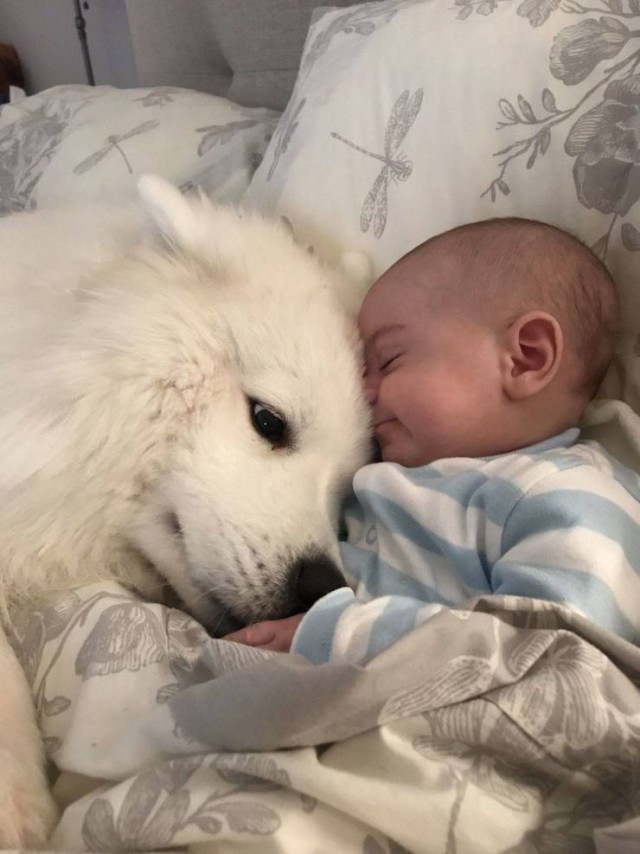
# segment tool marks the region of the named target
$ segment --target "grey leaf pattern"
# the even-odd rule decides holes
[[[537,120],[530,103],[522,95],[518,95],[518,104],[523,115],[526,121],[531,122],[536,122]]]
[[[135,603],[112,605],[102,613],[97,623],[84,642],[76,659],[75,670],[85,680],[98,676],[104,676],[124,670],[135,671],[166,658],[165,635],[152,612]]]
[[[97,799],[90,805],[83,822],[82,833],[84,842],[88,851],[121,851],[120,840],[116,832],[115,827],[113,805],[104,799]]]
[[[119,835],[124,843],[134,845],[141,833],[143,828],[164,790],[163,782],[157,769],[152,768],[136,776],[128,792],[118,815],[117,824]]]
[[[589,747],[604,738],[610,726],[609,716],[604,709],[594,708],[591,698],[594,691],[598,691],[601,674],[605,664],[604,657],[598,655],[597,650],[590,648],[583,649],[569,641],[565,646],[549,651],[546,655],[552,663],[552,667],[530,673],[525,689],[505,688],[501,696],[501,707],[509,710],[535,732],[537,738],[551,749],[559,749],[556,733],[560,727],[567,739],[562,752]]]
[[[511,102],[503,98],[498,100],[498,106],[501,112],[510,124],[517,123],[519,119],[516,111]]]
[[[202,767],[204,760],[204,756],[193,756],[170,760],[163,764],[157,769],[160,780],[164,789],[171,794],[175,793],[182,787],[188,783],[195,773]]]
[[[555,97],[549,88],[544,88],[542,94],[542,103],[545,109],[550,113],[558,113]]]
[[[517,676],[529,670],[547,650],[552,643],[552,637],[542,632],[529,634],[524,634],[520,642],[516,644],[508,660],[507,665],[511,673],[515,676]]]
[[[176,833],[183,823],[190,807],[190,794],[187,789],[181,788],[168,796],[161,804],[154,814],[152,819],[141,833],[136,837],[136,848],[146,850],[155,850],[167,847],[172,841]]]
[[[169,692],[177,691],[181,685],[193,679],[205,679],[209,673],[208,669],[202,662],[202,653],[208,644],[209,637],[203,628],[190,617],[182,612],[170,609],[167,624],[167,633],[169,640],[169,663],[172,673],[176,680],[175,689],[168,685],[163,688],[162,699],[157,698],[158,703],[169,698]]]
[[[544,777],[540,772],[545,768],[546,752],[534,743],[497,707],[485,700],[470,704],[461,704],[429,712],[423,715],[425,726],[423,734],[415,737],[412,742],[414,749],[424,755],[428,755],[438,762],[443,762],[454,768],[465,767],[476,758],[495,761],[506,772],[509,768],[509,777],[513,780],[527,779],[538,787],[544,785]]]
[[[239,771],[229,771],[225,779],[230,790],[215,791],[194,808],[191,793],[188,787],[194,776],[203,766],[204,756],[187,756],[165,762],[142,772],[134,778],[118,810],[106,798],[98,797],[92,802],[85,815],[82,826],[83,842],[89,851],[104,851],[158,850],[171,845],[180,831],[191,825],[208,835],[218,835],[226,825],[231,832],[260,836],[271,835],[277,832],[281,824],[279,814],[270,807],[255,800],[237,800],[238,793],[263,792],[275,789],[276,784],[257,779]],[[248,757],[235,757],[245,767],[259,768],[289,785],[288,775],[278,770],[272,759],[256,755],[254,763]],[[227,756],[216,757],[223,771]]]
[[[70,698],[59,695],[50,700],[45,699],[43,711],[47,717],[52,717],[60,714],[65,711],[71,706]]]
[[[406,693],[398,694],[385,704],[379,716],[380,723],[410,716],[439,706],[462,702],[470,698],[470,692],[483,692],[490,686],[493,676],[493,669],[490,662],[479,657],[461,656],[448,663],[446,668],[436,673],[427,683],[419,685]]]
[[[523,0],[517,10],[517,14],[528,19],[533,27],[538,27],[543,25],[548,19],[551,14],[560,6],[561,0]]]
[[[552,141],[552,131],[571,118],[572,123],[564,143],[565,153],[574,159],[573,173],[578,201],[586,207],[614,215],[608,229],[592,246],[596,255],[606,262],[612,232],[617,220],[625,217],[640,198],[640,143],[630,128],[640,110],[640,76],[636,72],[640,57],[640,50],[626,51],[637,32],[620,19],[640,19],[640,3],[607,0],[600,9],[569,0],[523,0],[516,12],[534,27],[543,26],[552,13],[583,16],[582,20],[560,28],[554,37],[549,52],[549,72],[566,87],[575,86],[596,76],[588,94],[592,96],[602,90],[600,102],[587,109],[587,97],[576,98],[574,106],[562,110],[558,108],[555,95],[545,86],[541,94],[542,105],[548,115],[538,119],[529,98],[518,96],[519,113],[505,97],[498,100],[498,109],[507,122],[498,121],[497,130],[520,125],[535,125],[538,129],[532,136],[522,137],[495,152],[494,156],[500,158],[498,175],[480,195],[489,195],[493,203],[510,192],[504,177],[513,162],[526,155],[525,169],[530,170],[539,165],[539,158],[545,155]],[[476,0],[455,0],[459,18],[466,19],[473,11],[482,12]],[[635,251],[633,232],[624,221],[619,232],[622,246],[629,251]],[[484,12],[490,14],[498,7],[496,1]],[[610,14],[591,15],[599,11]],[[615,64],[603,65],[617,59]]]
[[[625,46],[631,35],[629,29],[622,23],[613,18],[604,16],[599,19],[588,19],[561,30],[555,38],[551,49],[549,66],[552,74],[567,85],[575,85],[581,82],[591,74],[599,63],[617,56]]]
[[[219,834],[223,826],[221,819],[218,816],[210,814],[205,810],[201,813],[197,813],[191,817],[190,822],[195,825],[204,833],[211,835]]]
[[[210,767],[216,770],[220,777],[227,782],[235,785],[240,784],[244,789],[273,788],[278,786],[291,787],[291,780],[289,774],[278,766],[273,758],[255,754],[245,754],[241,756],[218,756],[211,762]]]
[[[57,737],[50,736],[43,739],[43,742],[46,755],[49,757],[53,756],[54,753],[59,750],[62,745],[62,740]]]
[[[163,848],[170,844],[187,817],[191,802],[190,792],[184,786],[203,763],[201,757],[193,757],[183,761],[166,763],[156,769],[150,769],[137,776],[130,787],[118,812],[104,798],[97,798],[88,809],[82,827],[83,841],[90,851],[110,850],[114,851],[149,850]],[[160,800],[166,790],[168,795]]]
[[[287,851],[290,818],[313,823],[329,834],[337,797],[343,822],[348,822],[359,850],[400,854],[406,849],[380,832],[378,816],[351,794],[350,774],[362,774],[362,749],[379,770],[371,785],[393,786],[400,757],[434,807],[426,817],[422,808],[408,820],[401,808],[400,839],[413,822],[423,835],[436,827],[449,854],[464,850],[460,840],[492,833],[493,810],[486,806],[486,826],[476,827],[477,804],[494,804],[498,814],[513,827],[513,842],[502,847],[517,852],[589,851],[594,828],[624,821],[640,810],[640,723],[640,651],[627,645],[623,666],[615,665],[615,646],[607,658],[608,635],[600,633],[597,646],[563,623],[562,608],[509,597],[506,611],[501,597],[485,597],[474,610],[444,612],[403,639],[403,657],[410,665],[359,669],[357,686],[325,703],[326,680],[313,687],[315,667],[284,666],[295,702],[283,704],[280,690],[275,701],[256,698],[257,716],[250,737],[263,729],[269,738],[274,713],[278,721],[291,710],[297,725],[313,722],[315,749],[200,753],[183,740],[184,752],[150,761],[146,750],[138,773],[118,783],[118,777],[74,805],[77,835],[63,837],[65,850],[113,851],[160,850],[210,841],[214,846],[251,839],[258,848],[266,839]],[[95,592],[82,595],[67,626],[44,644],[47,663],[71,640],[84,652],[76,681],[82,690],[97,690],[97,703],[104,705],[103,680],[131,678],[136,691],[144,688],[136,670],[156,647],[165,648],[165,659],[149,689],[151,701],[162,693],[207,688],[190,645],[206,648],[214,687],[221,683],[232,719],[241,722],[250,712],[245,699],[259,686],[261,665],[282,661],[277,655],[241,657],[232,643],[211,640],[188,616],[139,603],[128,594]],[[74,749],[63,723],[73,705],[50,672],[40,703],[43,713],[47,751],[54,761]],[[173,682],[166,652],[166,632],[177,634],[173,645],[183,683]],[[82,678],[90,669],[91,647],[102,676],[98,683]],[[378,710],[379,732],[373,729],[372,702]],[[37,610],[30,617],[41,626],[48,624]],[[167,738],[182,721],[168,720]],[[211,716],[211,729],[215,733],[219,718]],[[127,749],[137,749],[127,731]],[[109,704],[110,726],[117,703]]]
[[[280,825],[280,819],[277,813],[267,805],[257,802],[231,801],[219,802],[215,805],[212,803],[207,806],[210,814],[219,814],[225,818],[231,830],[238,833],[245,833],[253,835],[272,835],[277,831]],[[202,808],[199,814],[203,814]]]
[[[33,193],[46,167],[55,154],[63,139],[68,124],[74,115],[82,109],[82,105],[73,107],[64,101],[58,105],[42,104],[31,110],[30,115],[24,117],[21,123],[21,132],[16,134],[13,122],[0,131],[0,215],[33,206]]]
[[[45,628],[45,634],[48,641],[56,638],[62,633],[82,604],[80,597],[73,591],[64,591],[50,604],[45,607],[42,612]]]
[[[36,618],[29,620],[23,635],[14,639],[13,644],[17,656],[24,670],[28,682],[32,685],[35,681],[39,668],[46,640],[46,627],[43,617],[39,614]]]
[[[527,18],[532,27],[540,27],[546,22],[551,14],[560,6],[561,0],[523,0],[517,8],[517,13],[520,17]],[[478,14],[485,17],[492,14],[497,8],[499,0],[455,0],[455,6],[458,10],[457,18],[465,21],[474,11]]]

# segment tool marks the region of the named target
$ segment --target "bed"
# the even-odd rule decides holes
[[[66,851],[333,852],[367,854],[631,854],[640,850],[640,650],[557,605],[514,597],[481,597],[439,614],[362,666],[322,665],[212,639],[190,617],[177,610],[145,602],[113,583],[57,594],[16,623],[16,646],[31,683],[62,814],[49,847]],[[180,30],[199,42],[181,46],[207,69],[163,69],[158,45],[150,37],[155,65],[139,88],[59,86],[0,108],[0,212],[98,197],[132,195],[140,173],[164,174],[188,193],[199,187],[216,200],[252,207],[284,219],[308,249],[331,258],[345,248],[366,251],[378,273],[420,241],[457,224],[493,216],[520,215],[545,220],[579,235],[606,261],[620,286],[624,320],[614,362],[584,421],[583,430],[640,473],[640,146],[639,1],[635,0],[450,0],[393,0],[322,7],[309,0],[212,0],[197,6],[208,25]]]

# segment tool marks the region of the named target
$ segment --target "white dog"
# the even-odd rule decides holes
[[[0,223],[0,611],[10,620],[11,609],[48,591],[113,578],[151,598],[160,597],[168,582],[189,610],[215,633],[248,622],[296,613],[341,582],[337,568],[336,529],[340,499],[369,450],[368,412],[362,394],[356,327],[340,296],[346,276],[322,265],[275,223],[185,198],[159,178],[146,177],[141,184],[142,208],[19,214]],[[28,691],[4,638],[0,636],[0,848],[42,843],[53,818]]]

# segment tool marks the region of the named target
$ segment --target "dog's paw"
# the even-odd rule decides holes
[[[35,849],[42,848],[53,828],[57,815],[56,807],[46,785],[43,780],[13,768],[13,774],[6,765],[0,767],[0,849]]]

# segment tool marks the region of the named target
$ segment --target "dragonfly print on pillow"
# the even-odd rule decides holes
[[[368,37],[384,28],[402,9],[421,4],[424,0],[377,0],[377,3],[365,3],[346,10],[335,18],[330,15],[328,23],[323,16],[311,26],[293,93],[273,136],[272,144],[273,150],[272,161],[266,177],[266,181],[271,181],[280,164],[281,159],[287,152],[292,138],[300,123],[300,118],[308,102],[307,87],[317,62],[329,52],[336,37],[346,38],[350,44],[350,55],[355,55],[361,46],[362,39]],[[326,86],[322,82],[320,87],[323,92]],[[339,49],[336,60],[342,55]]]
[[[421,108],[423,97],[423,88],[418,88],[411,96],[408,89],[403,91],[394,104],[386,128],[382,153],[371,151],[347,139],[335,131],[331,132],[331,137],[340,141],[354,150],[382,163],[382,166],[365,198],[360,215],[360,229],[365,234],[372,224],[374,237],[379,240],[384,233],[388,216],[388,192],[390,184],[408,180],[413,170],[413,164],[400,149]]]
[[[127,132],[119,134],[114,133],[106,137],[104,145],[99,149],[77,164],[73,170],[74,174],[81,175],[93,168],[114,151],[119,153],[126,166],[129,173],[133,174],[134,171],[121,144],[130,139],[155,129],[159,126],[158,120],[149,120],[138,125]]]

